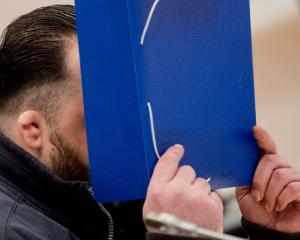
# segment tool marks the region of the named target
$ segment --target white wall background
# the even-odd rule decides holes
[[[70,4],[74,5],[74,0],[0,0],[0,31],[1,33],[10,22],[21,15],[26,13],[39,7],[55,4]]]
[[[254,73],[255,79],[257,110],[257,119],[259,124],[267,128],[275,138],[277,142],[280,154],[300,166],[300,62],[300,0],[251,0],[253,40]]]

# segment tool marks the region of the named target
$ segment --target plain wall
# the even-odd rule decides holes
[[[257,113],[257,120],[258,124],[268,129],[277,142],[279,153],[290,161],[300,166],[300,98],[300,1],[292,0],[251,0],[252,20],[253,55]]]
[[[74,5],[74,0],[0,0],[0,31],[1,33],[10,22],[21,15],[26,13],[39,7],[56,4],[70,4]]]

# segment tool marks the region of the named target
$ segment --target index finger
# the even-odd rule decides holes
[[[176,174],[177,171],[179,166],[179,163],[182,158],[184,154],[184,149],[182,145],[176,144],[168,149],[165,153],[159,160],[154,169],[153,176],[152,174],[151,182],[155,181],[158,182],[167,182],[171,181]]]

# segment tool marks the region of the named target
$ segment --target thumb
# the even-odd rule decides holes
[[[182,158],[184,154],[184,148],[181,144],[176,144],[168,149],[164,154],[159,160],[155,167],[152,175],[151,182],[159,182],[161,183],[170,181],[175,175],[178,169],[180,161]]]
[[[238,202],[239,202],[251,191],[251,187],[238,187],[240,188],[236,188],[236,197]]]
[[[277,154],[277,150],[276,145],[274,141],[267,131],[266,131],[262,128],[258,126],[255,126],[253,129],[253,133],[258,145],[264,152],[264,154]]]

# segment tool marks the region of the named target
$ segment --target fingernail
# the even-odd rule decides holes
[[[183,149],[184,148],[183,145],[179,144],[175,144],[174,147]]]
[[[261,201],[261,199],[260,194],[258,190],[253,190],[253,194],[254,198],[257,202]]]

